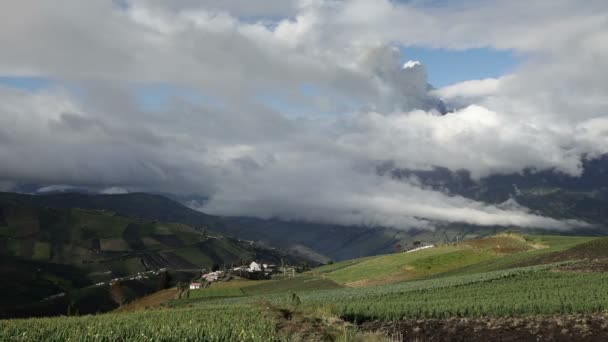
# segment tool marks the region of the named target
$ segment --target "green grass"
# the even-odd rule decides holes
[[[51,247],[49,243],[43,242],[35,242],[33,252],[32,259],[37,260],[48,260],[50,259]]]
[[[195,246],[188,246],[190,247],[179,248],[174,250],[174,253],[178,256],[186,260],[191,263],[195,264],[199,266],[210,268],[213,264],[213,260],[206,254],[197,247]]]
[[[330,273],[347,267],[355,265],[369,259],[374,257],[365,257],[367,258],[362,258],[342,261],[322,266],[309,271],[310,274],[318,275],[326,273]]]
[[[232,297],[237,297],[246,295],[241,288],[235,287],[237,288],[213,288],[194,290],[190,290],[190,298],[211,298]]]
[[[131,250],[126,240],[122,238],[103,238],[101,239],[100,240],[100,247],[101,251],[107,252],[112,251],[127,251]]]
[[[248,295],[257,295],[278,293],[287,292],[297,292],[321,290],[341,288],[341,286],[330,280],[326,279],[308,276],[297,276],[299,277],[289,278],[281,280],[274,280],[243,288],[243,292]]]
[[[122,237],[123,232],[130,221],[128,218],[126,218],[96,211],[91,211],[76,209],[71,210],[72,219],[75,223],[75,226],[80,228],[87,233],[100,238],[117,238]]]
[[[398,253],[343,262],[324,266],[311,272],[311,274],[323,275],[339,283],[357,287],[371,286],[436,276],[459,274],[470,274],[510,268],[522,261],[545,254],[561,251],[595,239],[590,237],[536,236],[526,236],[502,234],[495,237],[485,239],[466,241],[458,245],[445,245],[410,253]],[[505,250],[512,250],[512,254],[500,253]]]
[[[422,259],[465,250],[465,247],[447,246],[443,246],[419,251],[412,253],[399,253],[370,258],[357,263],[351,266],[341,268],[335,271],[328,273],[327,277],[339,283],[345,284],[370,280],[376,280],[398,275],[405,275],[413,262]]]
[[[210,288],[194,290],[190,290],[188,298],[170,300],[167,304],[171,307],[183,307],[209,300],[224,298],[242,297],[246,295],[241,288],[236,287],[232,288]]]
[[[541,248],[529,250],[530,251],[506,255],[477,263],[466,267],[453,269],[439,275],[444,276],[460,274],[471,274],[506,269],[513,267],[517,264],[529,259],[551,253],[560,252],[574,247],[581,244],[597,239],[596,237],[578,237],[550,236],[523,236],[528,242]]]

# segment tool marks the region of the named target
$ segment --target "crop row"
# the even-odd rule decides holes
[[[368,297],[360,297],[355,301],[336,300],[331,304],[335,313],[349,320],[360,321],[372,319],[389,320],[396,320],[404,318],[440,318],[458,316],[500,316],[584,313],[608,311],[608,274],[582,274],[546,272],[528,274],[517,277],[498,280],[487,283],[478,283],[462,286],[411,291],[378,298]]]
[[[220,308],[150,311],[120,314],[108,314],[93,316],[48,318],[0,321],[0,341],[162,341],[208,341],[212,342],[233,341],[271,341],[277,339],[276,328],[276,323],[253,308],[248,306],[233,306]]]

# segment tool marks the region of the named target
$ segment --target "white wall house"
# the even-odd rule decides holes
[[[254,261],[250,264],[249,269],[249,271],[252,272],[257,272],[262,271],[262,266]]]

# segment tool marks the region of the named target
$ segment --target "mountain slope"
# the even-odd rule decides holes
[[[186,224],[200,230],[204,228],[225,235],[258,242],[270,246],[274,246],[284,250],[289,250],[291,254],[321,262],[350,259],[393,252],[398,248],[409,248],[414,241],[430,242],[455,240],[457,235],[460,239],[491,235],[507,228],[493,227],[487,228],[456,224],[439,227],[435,231],[423,230],[414,230],[406,231],[377,227],[330,225],[271,219],[267,220],[244,217],[219,217],[205,214],[159,195],[140,193],[113,195],[101,195],[70,193],[39,195],[30,195],[10,193],[0,193],[0,201],[29,204],[57,208],[77,208],[95,210],[108,210],[124,216],[168,222],[176,222]]]

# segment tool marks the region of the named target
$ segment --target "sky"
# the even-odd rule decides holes
[[[379,225],[401,229],[430,229],[443,222],[564,229],[581,224],[540,216],[521,206],[498,206],[423,187],[416,179],[394,179],[377,173],[378,167],[389,164],[399,169],[426,170],[436,167],[469,171],[476,180],[491,174],[550,169],[573,176],[582,174],[582,157],[593,158],[608,152],[608,43],[608,4],[603,0],[458,1],[322,0],[267,0],[263,1],[159,0],[64,0],[49,2],[28,0],[0,2],[0,190],[16,189],[23,184],[40,184],[40,190],[86,188],[106,193],[146,191],[201,195],[210,199],[197,208],[211,214],[325,222],[352,225]]]

